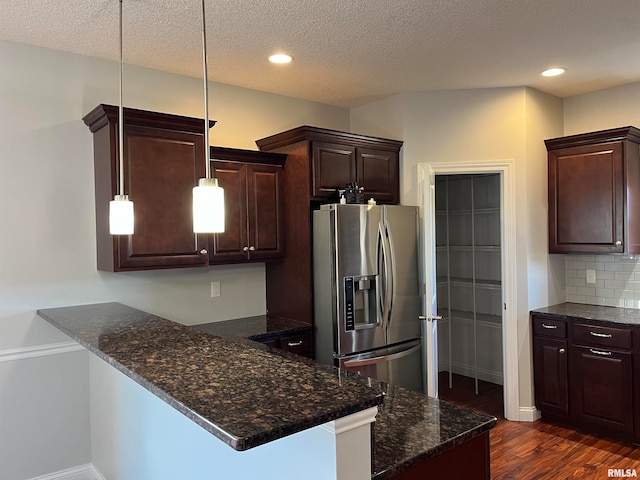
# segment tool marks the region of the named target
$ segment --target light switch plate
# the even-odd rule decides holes
[[[586,283],[593,284],[597,283],[596,282],[596,271],[594,270],[586,270]]]

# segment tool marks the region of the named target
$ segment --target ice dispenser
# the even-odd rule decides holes
[[[377,279],[377,275],[370,276],[344,277],[345,295],[345,330],[352,330],[370,327],[374,327],[379,325],[379,319],[377,307],[377,291],[376,287]]]

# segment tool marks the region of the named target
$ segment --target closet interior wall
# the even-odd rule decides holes
[[[503,385],[501,250],[500,174],[436,176],[435,204],[436,214],[437,313],[443,317],[438,324],[438,370],[449,372],[449,386],[452,387],[452,373],[475,378],[477,395],[479,380]]]

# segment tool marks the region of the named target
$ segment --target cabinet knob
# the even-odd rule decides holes
[[[202,255],[204,255],[208,253],[209,252],[205,249],[201,249],[199,253]]]
[[[249,251],[249,247],[247,246],[245,246],[241,249],[245,252]]]
[[[561,354],[565,353],[565,349],[564,348],[560,348],[559,350],[559,354],[560,352]]]
[[[255,248],[255,246],[251,246],[250,248],[249,246],[249,251],[253,251],[257,250]]]
[[[619,239],[617,242],[616,240],[616,246],[618,246],[622,245],[622,243]]]

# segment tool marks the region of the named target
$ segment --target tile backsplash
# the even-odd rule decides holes
[[[570,302],[579,303],[640,309],[640,256],[636,257],[607,255],[566,255],[565,262],[566,301]],[[587,270],[595,270],[596,283],[587,283]]]

